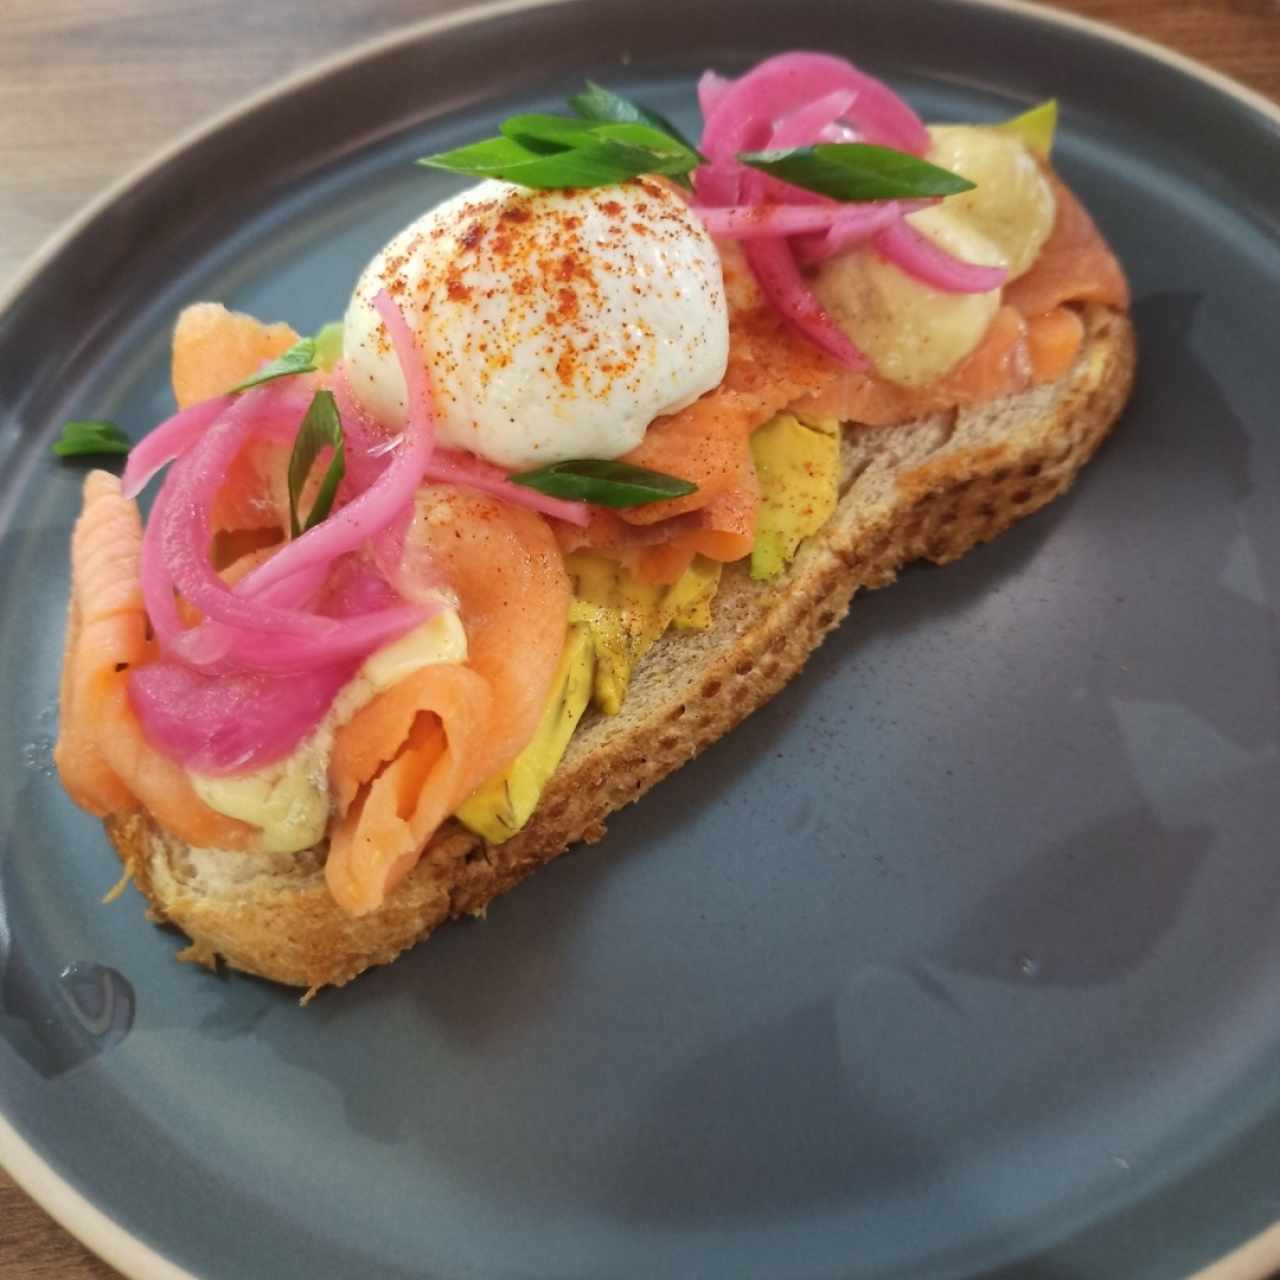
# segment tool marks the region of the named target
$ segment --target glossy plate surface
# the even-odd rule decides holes
[[[48,255],[0,317],[0,1076],[1,1150],[72,1226],[138,1274],[162,1274],[154,1252],[199,1275],[917,1277],[989,1274],[1165,1276],[1189,1272],[1280,1215],[1280,747],[1280,369],[1274,333],[1280,306],[1280,127],[1243,98],[1093,30],[1017,8],[920,2],[650,3],[599,1],[507,10],[408,33],[259,102],[143,174]],[[340,314],[360,266],[398,228],[459,185],[410,161],[483,134],[514,109],[549,109],[590,75],[696,127],[692,82],[706,65],[730,72],[785,46],[829,47],[886,76],[930,119],[996,119],[1056,93],[1064,121],[1056,156],[1130,269],[1143,360],[1136,398],[1119,429],[1069,497],[951,568],[909,571],[892,590],[867,596],[784,695],[613,823],[605,843],[562,859],[491,909],[487,922],[451,927],[398,963],[300,1011],[287,992],[174,964],[179,938],[144,923],[137,893],[98,905],[119,872],[98,825],[64,799],[48,764],[67,583],[66,544],[83,472],[47,456],[64,416],[114,416],[137,433],[166,413],[166,331],[178,306],[207,297],[309,330]]]

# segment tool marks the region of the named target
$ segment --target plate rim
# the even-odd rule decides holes
[[[13,306],[66,245],[126,195],[188,149],[253,114],[269,102],[325,80],[338,71],[404,44],[430,39],[441,33],[529,10],[570,7],[582,0],[487,0],[441,15],[402,24],[328,57],[305,64],[190,127],[128,169],[47,236],[0,293],[0,317]],[[80,1243],[131,1280],[199,1280],[194,1275],[120,1225],[37,1153],[0,1109],[0,1165],[29,1197]],[[1156,41],[1092,17],[1029,0],[951,0],[957,6],[1003,11],[1120,46],[1193,79],[1246,106],[1280,128],[1280,104],[1238,79]],[[1190,1280],[1263,1280],[1280,1267],[1280,1219],[1196,1273]]]
[[[0,1164],[20,1189],[90,1251],[132,1280],[199,1280],[194,1274],[182,1268],[125,1229],[52,1168],[13,1127],[4,1113],[0,1110]]]

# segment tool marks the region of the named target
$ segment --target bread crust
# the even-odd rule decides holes
[[[639,665],[622,712],[612,719],[589,711],[527,826],[508,842],[494,847],[452,821],[438,832],[415,869],[377,911],[355,919],[344,914],[328,894],[323,875],[324,846],[291,856],[190,849],[140,811],[106,819],[106,829],[135,883],[151,904],[150,918],[175,924],[192,940],[181,958],[229,965],[313,993],[323,986],[344,984],[371,966],[389,962],[452,916],[483,913],[489,902],[575,843],[601,840],[605,819],[714,742],[780,690],[844,616],[857,589],[887,585],[904,565],[920,557],[943,564],[995,536],[1065,491],[1114,425],[1131,391],[1136,359],[1134,334],[1128,315],[1093,303],[1081,309],[1087,336],[1075,364],[1060,381],[993,403],[885,429],[850,424],[843,430],[841,499],[827,527],[807,541],[785,575],[769,584],[752,582],[743,563],[726,567],[709,631],[671,633]]]

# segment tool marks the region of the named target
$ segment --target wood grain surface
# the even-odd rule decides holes
[[[459,5],[447,0],[49,0],[5,0],[0,5],[0,289],[44,240],[98,192],[183,131],[297,68],[351,44]],[[1160,41],[1280,100],[1280,0],[1072,0],[1062,6]],[[0,1280],[20,1277],[47,1280],[103,1280],[117,1273],[85,1251],[0,1171]]]

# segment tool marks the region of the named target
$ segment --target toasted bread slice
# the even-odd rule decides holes
[[[193,941],[182,957],[212,964],[218,960],[278,982],[309,989],[344,984],[370,966],[389,962],[450,917],[483,912],[489,902],[576,842],[600,840],[606,818],[715,741],[780,690],[845,614],[857,589],[884,586],[907,563],[923,557],[941,564],[992,538],[1066,490],[1115,422],[1130,392],[1135,364],[1134,335],[1127,315],[1094,304],[1083,309],[1087,337],[1075,364],[1060,380],[996,402],[887,428],[849,424],[843,432],[841,499],[823,531],[806,542],[785,575],[770,583],[753,582],[742,563],[725,569],[709,631],[670,633],[638,665],[624,708],[612,719],[589,711],[525,830],[495,847],[453,822],[436,834],[416,868],[379,910],[357,919],[346,916],[329,896],[323,873],[325,846],[286,856],[193,848],[162,831],[144,811],[108,819],[105,825],[133,880],[151,903],[153,920],[176,923]]]

